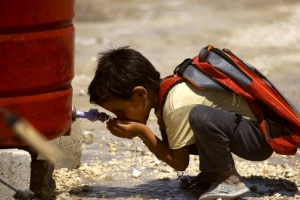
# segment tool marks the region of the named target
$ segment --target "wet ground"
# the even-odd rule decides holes
[[[295,106],[300,110],[300,93],[299,89],[300,81],[300,29],[299,25],[300,15],[300,2],[290,0],[258,1],[246,0],[242,1],[226,0],[221,1],[197,0],[186,1],[182,0],[169,1],[165,0],[142,1],[134,0],[125,1],[117,0],[76,0],[76,16],[74,23],[76,31],[75,48],[75,77],[72,83],[74,89],[73,104],[79,110],[87,110],[94,108],[102,109],[89,104],[88,97],[86,91],[94,72],[98,53],[109,48],[128,45],[139,51],[151,61],[161,73],[162,77],[172,73],[174,67],[186,58],[195,56],[201,48],[209,44],[221,48],[225,47],[231,49],[234,53],[258,68],[286,95]],[[135,146],[131,140],[119,139],[109,134],[101,122],[94,123],[84,120],[80,120],[81,131],[93,135],[93,140],[83,143],[82,165],[79,169],[73,170],[62,169],[55,172],[58,188],[57,199],[197,199],[202,191],[199,190],[184,191],[178,188],[177,172],[162,163],[153,156],[140,140],[135,141]],[[237,165],[240,173],[245,177],[246,183],[252,190],[242,199],[285,199],[299,199],[300,176],[300,157],[298,153],[295,157],[288,157],[275,155],[265,162],[246,162],[236,157]],[[191,164],[184,174],[193,175],[199,174],[197,157],[191,157]],[[152,112],[148,123],[149,127],[159,136],[155,118]],[[140,177],[134,178],[131,171],[135,168],[142,172]]]

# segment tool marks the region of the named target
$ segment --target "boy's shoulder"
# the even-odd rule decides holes
[[[184,81],[175,85],[168,93],[165,100],[164,109],[163,111],[166,112],[166,111],[171,112],[178,109],[185,107],[193,106],[196,104],[204,104],[208,101],[206,100],[208,96],[212,96],[214,92],[213,91],[205,90],[200,90],[188,82]]]

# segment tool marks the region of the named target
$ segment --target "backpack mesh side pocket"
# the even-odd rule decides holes
[[[284,136],[290,136],[294,135],[288,122],[284,119],[279,116],[273,111],[262,103],[263,102],[257,101],[256,102],[259,106],[263,114],[264,122],[266,129],[268,139],[272,139],[277,138]]]

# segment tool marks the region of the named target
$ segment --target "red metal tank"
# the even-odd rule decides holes
[[[72,88],[71,84],[74,74],[74,27],[72,23],[74,15],[74,0],[0,0],[0,106],[25,119],[30,123],[47,138],[51,140],[65,134],[70,130],[72,113]],[[14,147],[26,145],[17,138],[12,130],[3,123],[3,116],[0,116],[0,147]]]

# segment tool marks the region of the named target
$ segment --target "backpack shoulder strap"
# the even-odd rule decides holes
[[[160,116],[163,124],[163,107],[167,96],[169,91],[177,84],[182,82],[185,81],[184,78],[181,77],[176,75],[170,75],[161,80],[162,81],[160,86],[159,97],[159,102]]]
[[[163,107],[167,96],[170,90],[176,85],[181,82],[185,81],[185,79],[179,76],[175,75],[170,75],[161,80],[162,81],[160,86],[159,97],[159,106],[160,124],[163,124],[164,126],[163,113]],[[168,138],[165,130],[161,130],[162,141],[168,145]]]

